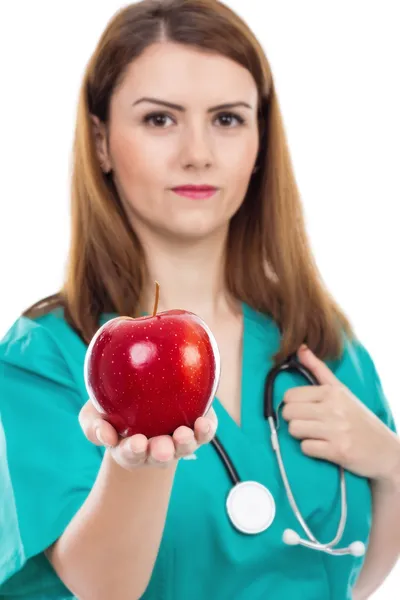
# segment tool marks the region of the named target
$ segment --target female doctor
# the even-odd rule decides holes
[[[2,440],[0,517],[7,516],[0,529],[0,593],[2,598],[107,600],[148,599],[198,600],[365,599],[383,582],[397,558],[400,545],[400,447],[393,420],[370,355],[354,335],[348,320],[324,287],[311,255],[269,63],[257,41],[242,20],[223,4],[208,0],[145,0],[122,9],[108,25],[86,69],[78,105],[72,180],[72,238],[65,282],[60,293],[36,304],[15,322],[0,344],[0,409],[5,436]],[[190,429],[182,425],[170,436],[120,438],[88,401],[83,372],[86,347],[100,326],[116,315],[137,316],[152,310],[155,279],[161,284],[159,311],[182,307],[201,316],[213,332],[220,348],[222,373],[213,408]],[[290,355],[316,379],[313,384],[295,372],[282,372],[276,380],[272,398],[282,461],[297,508],[312,537],[306,536],[285,485],[263,411],[265,377]],[[231,499],[239,481],[246,483],[244,495]],[[345,499],[342,494],[338,468],[345,468]]]

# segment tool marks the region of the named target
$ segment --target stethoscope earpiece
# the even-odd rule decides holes
[[[334,555],[352,555],[356,557],[360,557],[364,555],[366,550],[364,543],[360,541],[354,541],[346,548],[337,549],[332,547],[332,544],[324,545],[317,542],[302,540],[298,533],[291,529],[286,529],[282,537],[283,542],[289,545],[302,545],[312,549],[322,551]]]
[[[356,542],[351,543],[349,547],[350,552],[353,556],[358,557],[365,555],[366,550],[365,545],[363,542],[359,541],[354,541]]]
[[[300,543],[300,539],[301,539],[298,533],[291,529],[286,529],[282,537],[283,541],[288,545],[297,545]]]

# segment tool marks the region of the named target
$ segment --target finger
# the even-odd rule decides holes
[[[209,418],[214,424],[216,428],[218,421],[218,419],[216,413],[212,405],[211,405],[209,409],[203,416],[204,417]]]
[[[313,373],[320,384],[337,384],[339,380],[338,379],[324,362],[317,357],[305,344],[303,348],[302,346],[297,353],[300,362],[306,367]]]
[[[310,440],[309,439],[301,441],[301,449],[304,454],[310,457],[317,458],[335,463],[335,457],[333,448],[331,443],[327,441],[323,440]]]
[[[173,440],[175,447],[175,455],[177,458],[185,456],[193,453],[197,448],[197,441],[195,438],[193,430],[185,426],[181,426],[174,432],[173,436]]]
[[[324,440],[329,440],[329,431],[326,425],[320,421],[304,420],[292,420],[289,424],[289,432],[294,438],[301,439]]]
[[[118,442],[118,434],[111,424],[104,420],[103,416],[97,411],[90,400],[85,403],[80,412],[78,418],[80,425],[87,439],[96,445],[115,446]]]
[[[136,434],[132,436],[124,439],[119,444],[117,448],[113,450],[117,458],[117,461],[126,468],[138,467],[144,463],[147,459],[148,445],[149,443],[147,437],[142,434]]]
[[[95,408],[89,399],[83,406],[79,413],[78,418],[79,423],[85,435],[92,443],[96,443],[95,431],[93,426],[96,420],[101,419],[101,416]]]
[[[162,436],[158,436],[150,439],[148,447],[148,462],[151,464],[159,464],[157,465],[165,464],[171,461],[175,458],[175,446],[173,440],[171,436],[164,435]]]
[[[108,422],[102,419],[100,419],[94,422],[94,431],[97,441],[93,442],[98,445],[102,445],[110,448],[116,446],[118,443],[119,438],[118,434],[112,425]]]
[[[194,433],[196,441],[200,445],[208,443],[212,440],[215,435],[217,427],[217,420],[215,415],[215,418],[203,417],[199,417],[196,421],[194,427]]]
[[[306,420],[324,420],[325,414],[326,409],[322,403],[308,402],[300,402],[298,403],[289,403],[284,406],[281,413],[283,418],[288,421],[295,419]]]
[[[294,387],[287,390],[284,395],[283,399],[286,404],[289,403],[314,402],[315,403],[322,402],[329,389],[331,389],[331,386],[325,385],[320,385],[316,386],[310,385],[312,386],[304,386]]]
[[[216,413],[212,405],[211,406],[208,411],[203,416],[198,419],[199,424],[201,429],[207,430],[207,441],[211,441],[215,434],[218,427],[218,418]],[[195,437],[198,430],[198,427],[195,422],[194,432],[195,430]],[[209,420],[209,424],[205,425],[204,418]],[[210,425],[210,430],[208,430],[208,425]]]

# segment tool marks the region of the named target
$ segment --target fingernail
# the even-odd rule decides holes
[[[99,427],[95,429],[95,434],[98,440],[103,446],[107,448],[111,448],[111,445],[106,443],[102,437],[101,435],[100,428],[101,427]]]
[[[131,452],[134,456],[138,456],[142,454],[143,454],[144,451],[136,446],[134,446],[130,445],[130,448]]]
[[[308,346],[306,344],[302,344],[299,349],[299,351],[305,352],[304,351],[308,350]]]
[[[192,441],[192,437],[190,436],[189,436],[185,438],[181,438],[179,441],[179,444],[183,445],[187,445],[188,444]]]

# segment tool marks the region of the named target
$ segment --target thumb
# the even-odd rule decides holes
[[[113,446],[117,444],[118,440],[118,434],[111,424],[104,420],[99,412],[95,408],[89,399],[82,408],[78,417],[79,422],[84,434],[89,441],[96,445],[100,445]]]
[[[310,370],[316,378],[321,385],[328,384],[337,384],[339,381],[334,374],[325,363],[321,360],[304,344],[300,348],[297,353],[300,363]]]

